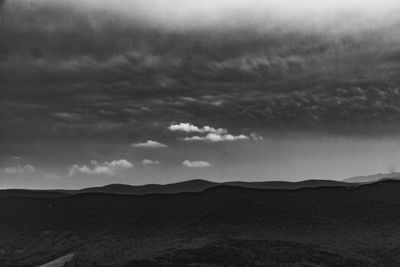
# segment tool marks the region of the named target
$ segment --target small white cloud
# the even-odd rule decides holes
[[[183,138],[182,140],[187,141],[201,141],[216,142],[231,141],[246,140],[250,138],[248,136],[242,135],[235,136],[230,134],[218,134],[210,133],[205,136],[195,136]]]
[[[97,174],[114,175],[119,171],[128,170],[132,168],[133,168],[133,164],[126,160],[122,159],[120,160],[116,160],[109,162],[105,162],[101,164],[100,164],[96,161],[91,161],[91,165],[90,167],[86,165],[81,166],[77,165],[74,165],[69,168],[69,176],[72,176],[77,173],[86,174],[90,175]]]
[[[146,166],[151,165],[158,165],[161,163],[157,160],[153,160],[145,159],[142,161],[142,164]]]
[[[198,135],[189,137],[181,138],[181,140],[186,141],[198,141],[217,142],[230,141],[247,140],[250,138],[247,136],[242,134],[240,135],[233,135],[229,133],[227,129],[219,128],[215,128],[208,126],[204,126],[201,128],[192,124],[188,123],[182,123],[178,124],[169,125],[168,129],[171,131],[179,131],[187,133],[199,133],[205,135]]]
[[[17,165],[19,166],[6,167],[2,169],[0,169],[0,173],[7,175],[25,175],[32,174],[36,172],[36,170],[32,165],[28,164],[23,166]]]
[[[211,166],[212,165],[208,162],[204,161],[194,161],[184,160],[182,164],[187,167],[192,168],[206,168]]]
[[[167,148],[168,146],[159,142],[150,140],[146,141],[148,142],[140,143],[132,143],[131,147],[146,148]]]
[[[199,128],[199,127],[189,123],[182,123],[178,124],[174,124],[169,126],[168,129],[171,131],[179,131],[189,133],[197,132],[195,133],[211,133],[220,134],[227,133],[227,131],[226,129],[218,128],[214,128],[209,126],[205,126],[201,128]]]

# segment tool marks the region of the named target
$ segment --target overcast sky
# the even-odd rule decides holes
[[[327,1],[315,0],[286,0],[280,1],[246,0],[128,0],[8,0],[3,6],[3,18],[0,27],[0,188],[18,187],[33,188],[77,188],[114,183],[142,184],[175,182],[190,179],[261,181],[266,180],[343,179],[350,176],[397,171],[400,166],[400,91],[399,80],[400,52],[400,2],[393,0],[372,1],[352,0]]]

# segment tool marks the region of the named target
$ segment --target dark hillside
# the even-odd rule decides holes
[[[309,188],[294,190],[267,190],[225,186],[214,187],[199,193],[159,194],[140,196],[119,195],[96,193],[80,194],[67,197],[51,199],[41,198],[5,198],[0,201],[0,245],[1,249],[0,260],[1,266],[32,266],[71,252],[77,253],[69,266],[91,266],[87,263],[94,261],[95,266],[129,266],[128,263],[143,260],[151,262],[181,262],[183,255],[190,254],[189,258],[198,259],[197,254],[214,246],[216,242],[231,240],[248,240],[270,242],[277,240],[284,242],[297,242],[312,250],[310,258],[312,263],[318,255],[332,252],[332,259],[337,259],[336,265],[331,262],[326,266],[364,266],[355,264],[359,261],[377,262],[383,266],[392,266],[400,264],[395,256],[387,258],[400,243],[398,236],[400,229],[400,183],[395,181],[384,181],[379,183],[355,187],[337,187]],[[278,254],[285,250],[278,246],[276,250]],[[230,249],[235,250],[237,245],[229,245]],[[352,264],[344,265],[347,258]],[[256,253],[250,245],[250,253]],[[270,257],[278,257],[271,252]],[[218,249],[216,253],[225,253]]]

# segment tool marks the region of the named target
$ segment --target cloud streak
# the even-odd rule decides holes
[[[186,137],[181,140],[183,140],[188,142],[193,141],[200,141],[217,142],[230,141],[247,140],[250,138],[249,137],[244,135],[240,135],[236,136],[229,134],[218,134],[210,133],[205,136],[198,136]]]

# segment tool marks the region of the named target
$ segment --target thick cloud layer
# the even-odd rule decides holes
[[[138,0],[116,0],[112,1],[100,0],[81,0],[69,3],[75,6],[91,10],[95,9],[100,10],[104,9],[118,13],[141,23],[174,30],[179,29],[184,30],[193,29],[237,27],[245,24],[263,29],[275,26],[279,23],[290,23],[294,25],[300,23],[302,27],[320,25],[322,21],[329,24],[329,19],[333,19],[345,12],[350,13],[354,16],[366,16],[373,19],[393,14],[399,10],[400,4],[395,0],[385,0],[377,2],[372,0],[330,0],[321,2],[317,0],[283,0],[279,1],[269,0],[204,0],[200,1],[172,0],[149,0],[145,2]]]

